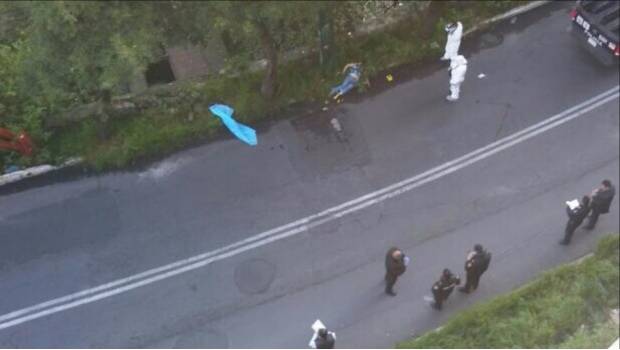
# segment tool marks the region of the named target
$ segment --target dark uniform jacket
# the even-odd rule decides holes
[[[468,272],[477,272],[481,274],[487,270],[490,263],[491,258],[491,254],[485,250],[481,252],[471,252],[468,256],[468,258],[465,263],[465,270]]]
[[[439,281],[434,284],[432,290],[433,294],[443,297],[449,296],[455,287],[455,286],[460,284],[460,278],[451,273],[449,276],[443,275],[442,276]]]
[[[611,203],[615,194],[615,187],[611,186],[612,187],[601,190],[597,190],[593,196],[591,201],[591,205],[592,209],[596,210],[600,213],[608,213],[611,205]]]
[[[400,276],[406,271],[406,267],[404,261],[404,253],[400,259],[393,259],[392,254],[399,248],[390,248],[387,253],[385,262],[387,274],[394,276]]]
[[[575,225],[579,226],[587,216],[590,210],[590,207],[585,205],[582,203],[580,203],[579,207],[578,207],[573,210],[572,211],[568,205],[566,209],[569,217],[569,220],[574,221]]]
[[[333,349],[335,345],[335,340],[331,332],[328,332],[326,336],[324,337],[318,337],[315,339],[315,343],[316,349]]]

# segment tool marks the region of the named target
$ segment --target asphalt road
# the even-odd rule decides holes
[[[366,208],[310,220],[287,236],[221,257],[216,261],[133,288],[110,287],[93,300],[77,297],[45,308],[41,303],[92,288],[223,247],[349,201],[434,168],[504,138],[618,86],[619,70],[600,67],[569,35],[568,3],[554,3],[517,17],[463,43],[463,50],[470,63],[459,103],[446,103],[448,75],[438,64],[427,67],[415,78],[397,82],[392,88],[321,113],[278,122],[259,131],[259,146],[251,149],[233,138],[183,151],[143,171],[117,173],[50,184],[0,196],[0,347],[235,347],[307,347],[312,322],[318,317],[338,334],[337,347],[390,347],[397,341],[438,326],[458,310],[511,289],[551,267],[587,254],[601,234],[619,231],[618,200],[592,233],[578,230],[570,247],[558,246],[566,220],[563,202],[590,192],[605,177],[619,183],[619,113],[617,97],[487,157],[373,203]],[[493,262],[475,295],[453,295],[442,312],[433,311],[423,299],[444,267],[461,272],[466,251],[479,242],[493,251]],[[408,272],[397,282],[395,298],[382,294],[383,260],[387,248],[400,245],[413,260]],[[336,117],[344,130],[336,133],[329,121]],[[33,306],[42,308],[20,315],[6,315]],[[42,309],[47,314],[26,319]]]

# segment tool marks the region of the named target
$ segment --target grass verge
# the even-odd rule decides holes
[[[618,308],[618,298],[620,278],[619,234],[612,234],[601,239],[593,256],[589,257],[577,264],[569,264],[550,270],[534,281],[529,283],[515,291],[478,305],[458,314],[439,330],[397,344],[397,348],[608,348],[618,336],[618,326],[609,319],[609,310]]]

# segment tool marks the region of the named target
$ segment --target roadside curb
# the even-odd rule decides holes
[[[75,157],[68,160],[61,164],[62,165],[55,166],[47,164],[33,167],[3,175],[0,176],[0,186],[8,185],[8,184],[20,181],[29,178],[34,177],[54,171],[80,164],[83,160],[79,157]]]
[[[82,163],[83,159],[76,157],[68,160],[62,164],[57,166],[49,165],[50,164],[36,166],[8,174],[0,175],[0,187],[26,179],[38,176]],[[541,0],[539,1],[534,1],[526,5],[514,8],[504,13],[483,21],[463,33],[463,37],[469,35],[483,28],[487,25],[527,12],[546,4],[551,3],[551,0]]]

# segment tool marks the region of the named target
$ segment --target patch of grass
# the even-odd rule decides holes
[[[473,307],[458,314],[438,331],[433,331],[414,339],[397,344],[397,348],[568,348],[574,347],[579,348],[608,347],[618,336],[618,326],[610,327],[607,314],[610,308],[618,308],[618,299],[620,276],[618,263],[620,258],[618,233],[601,239],[594,255],[577,264],[565,265],[546,272],[541,277],[510,293]]]

